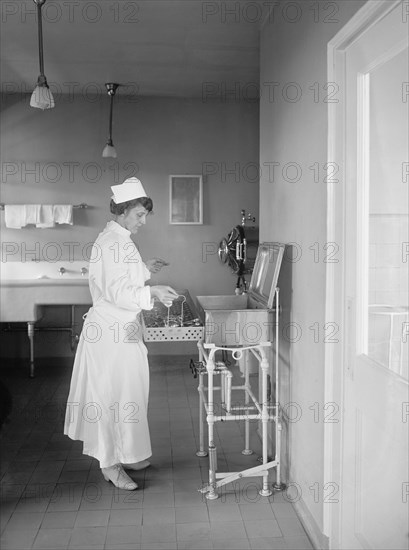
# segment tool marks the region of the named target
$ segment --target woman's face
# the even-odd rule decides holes
[[[149,213],[149,211],[145,209],[142,205],[138,205],[133,208],[125,211],[123,219],[124,227],[132,233],[130,234],[136,234],[139,228],[146,223],[146,217]]]

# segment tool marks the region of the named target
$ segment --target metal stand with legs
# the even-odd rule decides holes
[[[263,496],[268,496],[272,494],[268,478],[270,468],[276,468],[276,481],[272,487],[276,490],[281,490],[285,487],[281,482],[280,460],[282,427],[279,401],[278,368],[278,353],[276,349],[275,358],[276,392],[276,404],[268,404],[268,379],[269,365],[266,350],[271,346],[271,342],[261,342],[256,345],[241,347],[220,347],[213,344],[200,341],[198,345],[199,351],[199,362],[195,364],[195,374],[199,374],[200,424],[198,456],[207,456],[204,447],[204,411],[206,411],[206,418],[208,429],[209,478],[208,485],[199,490],[210,500],[217,499],[219,488],[238,479],[249,477],[263,477],[262,488],[258,493]],[[237,472],[217,472],[217,451],[214,435],[214,426],[217,421],[237,421],[242,419],[245,423],[245,448],[241,453],[246,454],[253,453],[249,447],[249,421],[260,420],[262,425],[262,464]],[[241,359],[244,350],[249,350],[258,360],[261,378],[261,386],[258,399],[252,391],[246,365],[244,385],[238,386],[232,386],[232,373],[222,361],[216,361],[216,355],[218,351],[224,352],[230,351],[235,360]],[[275,460],[268,461],[268,424],[272,420],[275,424]],[[231,394],[232,390],[241,390],[245,392],[244,405],[232,406]],[[221,400],[221,414],[216,414],[215,392],[220,390]],[[215,385],[216,376],[220,376],[220,386]],[[208,377],[207,389],[204,384],[204,376]]]

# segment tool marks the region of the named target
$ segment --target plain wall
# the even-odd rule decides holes
[[[324,329],[325,304],[326,260],[337,248],[326,248],[326,202],[327,198],[324,166],[327,161],[327,113],[328,99],[337,97],[336,83],[327,88],[327,43],[365,2],[351,0],[342,2],[277,2],[262,28],[261,45],[260,160],[260,241],[279,241],[291,245],[292,281],[287,281],[280,295],[284,313],[280,344],[283,373],[282,405],[289,418],[288,425],[290,455],[288,461],[290,486],[289,494],[319,537],[323,529],[323,499],[328,496],[323,487],[324,449],[324,415],[328,416],[332,409],[324,409],[324,339],[332,335]],[[288,316],[288,303],[292,310]]]
[[[74,98],[61,96],[54,109],[46,111],[30,108],[28,96],[2,96],[1,176],[1,202],[11,204],[89,204],[89,209],[74,210],[74,226],[64,225],[49,229],[40,229],[31,225],[21,229],[5,229],[4,212],[0,213],[1,219],[3,252],[5,243],[15,243],[17,252],[1,258],[6,261],[55,259],[57,253],[61,259],[80,259],[89,252],[89,245],[112,217],[109,211],[110,187],[133,175],[140,178],[154,203],[154,213],[135,239],[143,258],[158,256],[170,261],[171,265],[152,277],[151,284],[169,284],[178,289],[188,289],[193,298],[197,295],[234,293],[236,278],[228,267],[220,262],[217,252],[219,242],[236,225],[241,223],[241,208],[258,217],[259,199],[258,159],[259,149],[258,101],[203,101],[192,99],[114,97],[113,139],[118,155],[117,159],[103,159],[101,155],[107,139],[109,104],[108,95],[88,101],[82,96]],[[204,178],[203,189],[204,225],[169,225],[169,178],[171,174],[202,174]],[[52,337],[59,342],[49,344],[52,336],[39,334],[36,338],[36,356],[70,356],[67,333]],[[19,342],[12,344],[7,334],[7,350],[3,347],[3,353],[10,357],[28,356],[28,338],[23,334],[12,337]],[[149,344],[150,350],[156,353],[181,353],[183,345],[176,343],[171,345]],[[53,322],[66,321],[67,311],[52,312]],[[189,348],[197,351],[195,342]]]

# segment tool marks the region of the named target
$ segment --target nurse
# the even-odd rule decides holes
[[[64,433],[72,439],[83,441],[83,452],[99,460],[103,477],[119,488],[133,490],[138,486],[124,470],[139,470],[150,465],[146,459],[152,455],[147,415],[149,387],[149,369],[146,346],[143,342],[140,321],[140,311],[152,309],[155,298],[169,307],[178,294],[170,287],[165,285],[150,286],[145,284],[152,272],[156,272],[167,263],[155,258],[144,263],[131,237],[146,223],[146,218],[153,206],[138,178],[129,178],[120,185],[112,186],[113,195],[109,207],[115,218],[107,224],[94,243],[89,266],[89,284],[93,304],[86,316],[75,359],[66,410]]]

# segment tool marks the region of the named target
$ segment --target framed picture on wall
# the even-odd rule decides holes
[[[170,216],[169,220],[170,224],[190,225],[195,224],[203,224],[203,179],[201,175],[170,175]]]

